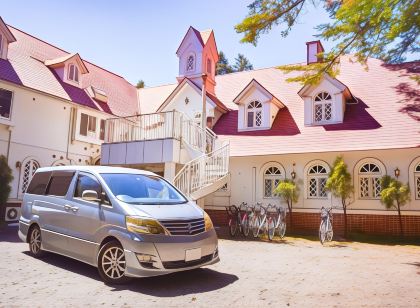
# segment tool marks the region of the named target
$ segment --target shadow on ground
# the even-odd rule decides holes
[[[5,226],[0,228],[0,242],[12,242],[10,243],[23,242],[19,239],[18,234],[18,226],[16,225],[12,225],[14,226]]]

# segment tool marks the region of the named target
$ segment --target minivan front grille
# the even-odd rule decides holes
[[[193,235],[201,233],[205,231],[205,227],[204,218],[198,218],[200,219],[182,220],[163,220],[159,222],[169,231],[171,235]]]
[[[162,262],[163,265],[165,269],[176,269],[194,266],[209,262],[210,261],[212,260],[213,256],[211,253],[210,255],[204,256],[200,259],[186,262],[187,261],[182,260],[176,261],[170,261]]]

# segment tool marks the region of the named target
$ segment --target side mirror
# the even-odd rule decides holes
[[[92,190],[84,190],[82,194],[82,199],[86,201],[95,202],[99,202],[102,200],[99,197],[97,192]]]

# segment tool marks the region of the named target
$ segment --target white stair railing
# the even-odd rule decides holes
[[[204,154],[201,156],[187,163],[177,174],[174,179],[174,185],[184,193],[189,196],[201,189],[210,185],[227,175],[229,171],[229,144],[227,144],[212,152]]]

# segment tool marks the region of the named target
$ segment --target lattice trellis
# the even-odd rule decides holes
[[[267,197],[271,197],[272,195],[272,180],[270,179],[266,179],[265,182],[264,188],[265,186],[264,192],[264,196]]]
[[[25,193],[34,174],[39,167],[39,163],[34,160],[30,160],[25,163],[22,176],[22,181],[21,192],[24,193]]]
[[[373,195],[374,198],[379,198],[380,196],[381,191],[381,187],[380,178],[376,177],[372,178]]]
[[[417,194],[416,194],[418,199],[420,199],[420,176],[416,177],[416,190]]]
[[[309,196],[312,197],[316,197],[317,195],[317,183],[316,179],[312,178],[311,180],[310,178],[309,185]]]
[[[324,116],[325,120],[330,120],[332,117],[332,104],[330,103],[324,105]]]
[[[257,112],[256,113],[256,117],[255,122],[256,126],[261,126],[262,122],[262,113],[263,112],[259,111]]]
[[[319,196],[322,197],[327,197],[327,193],[325,189],[326,183],[327,182],[327,178],[319,178]]]
[[[360,180],[360,197],[364,198],[369,197],[369,178],[365,178],[361,177]]]
[[[316,104],[315,107],[315,121],[319,122],[322,121],[322,105],[320,104]]]
[[[190,55],[187,60],[187,71],[192,71],[194,68],[194,56],[192,55]]]

